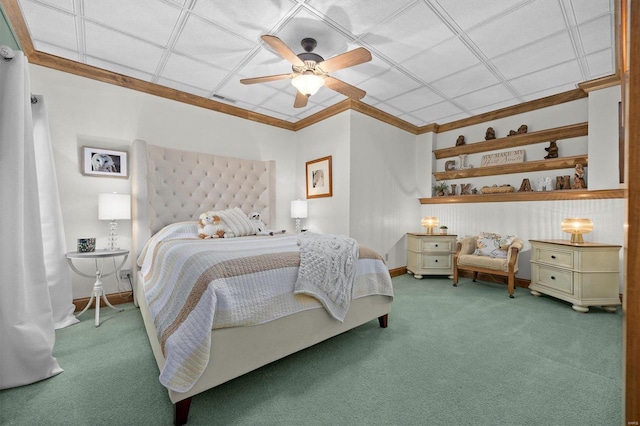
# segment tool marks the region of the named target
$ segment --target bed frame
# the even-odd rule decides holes
[[[137,139],[133,143],[131,157],[133,230],[132,247],[135,260],[149,238],[165,226],[173,222],[196,220],[199,213],[206,210],[239,207],[246,213],[259,212],[267,225],[275,216],[275,162],[238,159],[153,146]],[[322,308],[305,311],[267,323],[255,326],[218,329],[212,331],[210,360],[204,372],[191,390],[182,393],[168,390],[170,399],[175,405],[175,425],[186,424],[192,396],[286,356],[342,333],[377,318],[381,327],[386,328],[392,299],[386,296],[370,296],[353,300],[344,323],[335,320]],[[143,281],[139,268],[134,275],[134,302],[139,306],[158,367],[162,369],[165,362],[150,313],[142,292]]]

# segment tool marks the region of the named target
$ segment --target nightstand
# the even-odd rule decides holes
[[[414,275],[414,278],[420,279],[425,275],[452,275],[453,271],[453,255],[455,252],[457,235],[441,234],[429,234],[407,233],[407,270]]]
[[[72,252],[65,254],[69,265],[74,272],[84,277],[96,279],[91,297],[87,305],[77,316],[81,315],[89,309],[95,299],[96,303],[95,314],[95,327],[99,327],[100,298],[102,298],[107,306],[118,311],[123,311],[124,309],[114,307],[108,300],[104,292],[101,278],[116,274],[124,265],[128,257],[129,250],[110,250],[102,249],[91,252]],[[86,274],[77,269],[73,263],[73,259],[94,259],[95,263],[96,271],[94,275]],[[104,259],[111,258],[114,260],[114,270],[106,274],[103,274]],[[119,256],[124,256],[121,262],[117,267],[114,259]]]
[[[531,282],[528,288],[535,297],[545,294],[573,303],[572,308],[579,312],[589,312],[589,306],[601,306],[605,311],[615,312],[620,304],[618,279],[619,273],[619,253],[621,246],[597,243],[572,243],[567,240],[530,240],[532,248],[531,259]]]

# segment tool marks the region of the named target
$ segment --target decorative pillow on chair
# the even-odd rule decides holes
[[[504,236],[494,233],[483,232],[478,236],[476,249],[473,254],[483,256],[487,256],[495,258],[506,258],[510,246],[516,238],[514,235]]]

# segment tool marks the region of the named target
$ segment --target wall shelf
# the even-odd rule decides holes
[[[588,123],[584,122],[545,130],[499,138],[487,141],[477,142],[448,148],[433,150],[436,159],[455,157],[464,154],[471,154],[495,150],[510,148],[555,140],[566,139],[584,136],[588,135]]]
[[[595,199],[605,199],[628,198],[628,189],[597,190],[562,190],[531,192],[521,192],[492,194],[470,195],[444,196],[440,196],[428,198],[419,198],[420,204],[449,204],[472,203],[501,202],[536,201],[578,200]]]
[[[588,155],[579,155],[577,156],[556,158],[518,163],[500,165],[441,172],[434,172],[433,175],[437,181],[478,177],[507,174],[531,172],[543,171],[559,169],[572,168],[579,164],[586,166],[588,165]]]

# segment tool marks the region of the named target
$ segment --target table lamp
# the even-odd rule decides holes
[[[426,234],[434,234],[433,229],[438,227],[439,223],[439,221],[437,217],[423,217],[421,223],[424,228],[425,228]]]
[[[575,243],[580,244],[584,243],[583,234],[590,233],[593,229],[593,223],[590,219],[586,218],[566,218],[561,223],[561,227],[562,231],[571,234],[571,243]]]
[[[98,205],[98,212],[99,220],[110,220],[109,228],[108,247],[109,250],[118,250],[117,237],[117,224],[116,220],[131,219],[131,200],[130,195],[126,194],[108,193],[103,194],[99,194]]]
[[[298,199],[298,200],[291,201],[291,217],[296,219],[295,230],[296,228],[296,233],[299,233],[301,229],[300,222],[300,218],[307,218],[307,201]]]

